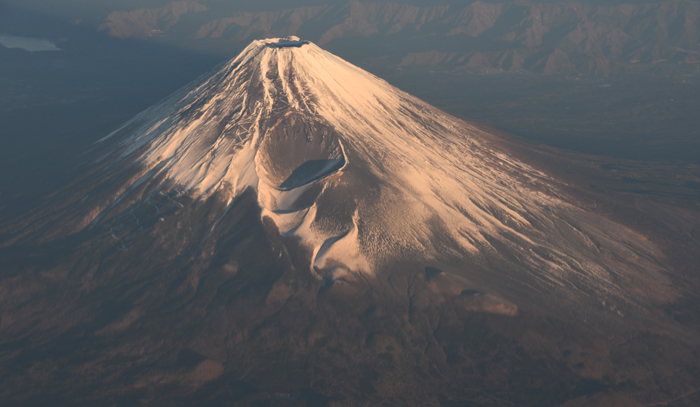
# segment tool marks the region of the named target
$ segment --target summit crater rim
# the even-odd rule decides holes
[[[289,37],[277,38],[271,38],[260,40],[262,42],[262,46],[268,48],[299,48],[305,45],[309,45],[311,41],[303,40],[296,36],[287,36]]]

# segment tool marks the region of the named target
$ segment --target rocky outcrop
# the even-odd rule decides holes
[[[172,2],[164,7],[156,9],[150,9],[142,8],[130,11],[115,11],[109,14],[104,24],[99,27],[99,30],[106,30],[112,36],[120,38],[139,37],[147,37],[160,34],[166,32],[179,22],[181,16],[190,13],[197,13],[209,10],[206,6],[190,0]]]

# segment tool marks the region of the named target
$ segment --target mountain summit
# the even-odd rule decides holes
[[[520,144],[448,115],[308,42],[293,37],[255,41],[232,60],[143,112],[95,144],[73,182],[45,199],[45,205],[0,231],[10,238],[0,246],[0,399],[31,406],[69,399],[71,405],[330,405],[339,400],[345,405],[559,405],[575,398],[574,405],[621,405],[632,399],[661,404],[697,393],[697,333],[676,321],[693,321],[693,305],[670,280],[677,277],[659,248],[641,234],[596,212],[597,201],[543,168]],[[657,349],[651,357],[640,357],[639,349]]]

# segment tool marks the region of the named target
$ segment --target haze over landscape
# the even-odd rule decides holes
[[[686,0],[610,2],[522,1],[455,2],[235,1],[27,0],[0,4],[0,405],[460,406],[694,406],[700,402],[700,118],[700,22],[700,1]]]

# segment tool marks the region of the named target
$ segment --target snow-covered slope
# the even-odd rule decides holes
[[[141,178],[122,188],[116,203],[142,182],[156,182],[199,201],[222,195],[229,207],[249,187],[256,191],[263,216],[272,219],[284,238],[297,239],[309,252],[309,270],[329,283],[376,279],[395,262],[409,260],[448,267],[469,285],[490,288],[503,295],[510,292],[553,293],[563,298],[586,297],[607,307],[620,302],[640,303],[648,286],[665,281],[654,259],[660,256],[648,241],[626,228],[578,208],[553,178],[512,157],[492,136],[397,89],[382,80],[308,42],[294,37],[256,41],[210,76],[204,77],[139,115],[99,142],[113,149],[99,161],[111,165],[127,161],[140,169]],[[91,212],[89,221],[95,225],[114,203]]]

